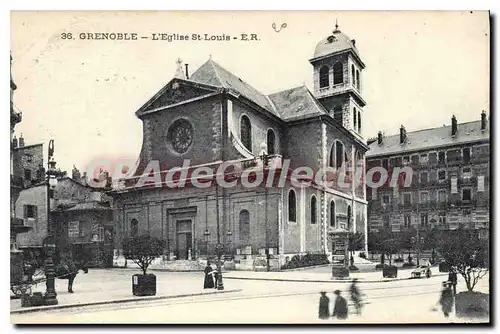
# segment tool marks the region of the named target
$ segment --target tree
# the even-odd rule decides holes
[[[349,235],[349,243],[348,250],[351,252],[351,256],[353,256],[354,252],[363,249],[364,245],[364,234],[360,232],[350,232]]]
[[[138,237],[130,238],[124,241],[123,247],[124,257],[131,260],[139,266],[143,272],[144,275],[146,275],[147,270],[150,265],[155,259],[163,254],[164,246],[164,241],[148,235],[143,235]]]
[[[372,256],[372,260],[373,258],[373,254],[381,252],[380,251],[380,234],[375,232],[370,232],[368,235],[368,249]]]
[[[442,235],[438,242],[438,248],[445,261],[451,266],[455,266],[457,270],[464,278],[468,291],[472,291],[480,279],[484,277],[489,269],[485,267],[485,263],[488,259],[488,244],[485,240],[481,240],[477,235],[475,230],[468,230],[460,228]]]
[[[425,230],[425,236],[423,248],[429,250],[429,248],[432,252],[432,257],[431,262],[435,262],[436,261],[435,256],[436,256],[435,251],[438,247],[438,244],[441,237],[441,232],[437,226],[433,226],[432,228],[429,228]]]

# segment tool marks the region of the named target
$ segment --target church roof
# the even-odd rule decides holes
[[[210,59],[195,71],[189,79],[198,82],[218,87],[229,89],[242,95],[253,102],[277,116],[279,116],[278,112],[273,107],[266,96],[218,64]]]
[[[327,114],[305,85],[298,87],[286,90],[269,95],[270,99],[278,110],[280,115],[283,120],[288,120],[310,116],[321,115]]]
[[[400,134],[384,137],[381,145],[376,141],[369,145],[369,150],[366,154],[367,157],[395,154],[411,151],[416,151],[460,144],[485,140],[489,140],[490,136],[488,125],[485,131],[481,131],[481,120],[463,123],[457,125],[457,134],[453,138],[451,135],[451,126],[446,126],[415,131],[406,133],[407,139],[404,144],[400,144]]]
[[[345,51],[350,50],[355,54],[363,66],[359,52],[355,45],[355,41],[350,39],[349,37],[338,29],[338,25],[336,28],[331,34],[320,41],[316,46],[315,50],[314,55],[311,61],[320,58],[330,55]]]

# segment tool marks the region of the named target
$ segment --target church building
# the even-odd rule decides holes
[[[314,88],[312,92],[304,85],[268,95],[262,93],[211,59],[189,76],[179,65],[178,74],[137,111],[136,116],[143,122],[143,142],[135,177],[126,181],[124,187],[111,191],[114,198],[115,248],[120,253],[123,240],[133,236],[148,234],[165,240],[165,257],[171,260],[204,258],[215,254],[217,246],[224,249],[224,254],[235,259],[254,259],[268,252],[283,265],[292,255],[310,253],[332,254],[332,243],[327,233],[332,229],[341,227],[350,231],[364,233],[366,251],[367,205],[364,184],[333,185],[329,186],[313,182],[308,186],[297,186],[291,182],[290,173],[284,172],[285,166],[291,171],[306,167],[316,171],[326,168],[360,168],[364,172],[367,146],[363,138],[364,107],[366,103],[362,97],[362,72],[365,67],[354,41],[336,27],[318,43],[311,60]],[[188,181],[184,187],[150,186],[136,182],[139,176],[147,173],[151,161],[157,161],[163,177],[170,170],[184,166],[185,160],[189,160],[189,172],[198,167],[214,170],[222,164],[238,162],[245,166],[260,168],[266,174],[272,168],[276,178],[285,177],[282,186],[272,180],[270,188],[263,183],[247,188],[238,182],[232,187],[222,187],[215,181],[207,187],[196,187]],[[228,169],[227,176],[237,179],[242,175]]]

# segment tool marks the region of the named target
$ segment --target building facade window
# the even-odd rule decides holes
[[[296,222],[296,195],[294,190],[292,188],[289,192],[288,197],[288,221],[292,222]]]
[[[33,205],[24,205],[24,218],[27,219],[36,219],[37,215],[37,206]]]
[[[360,75],[359,70],[356,70],[356,86],[359,91],[360,89]]]
[[[358,132],[361,133],[361,128],[362,130],[361,126],[362,122],[361,124],[361,113],[362,112],[358,111]]]
[[[132,219],[131,222],[131,229],[130,233],[132,238],[138,237],[138,221],[136,219]]]
[[[428,215],[427,213],[423,213],[423,215],[422,213],[420,217],[421,219],[420,224],[423,228],[424,227],[428,226]]]
[[[384,228],[389,229],[390,229],[390,217],[388,215],[384,215],[383,218],[383,224]]]
[[[319,75],[319,84],[320,88],[324,88],[329,86],[330,85],[329,80],[329,67],[327,66],[323,66],[320,68]]]
[[[438,154],[438,162],[441,164],[445,164],[446,160],[446,155],[444,151],[440,151]]]
[[[403,166],[408,166],[410,163],[410,157],[408,156],[403,156]]]
[[[446,202],[447,198],[446,190],[439,190],[438,193],[438,201],[441,203]]]
[[[274,131],[271,129],[269,129],[267,133],[267,154],[272,155],[276,154],[275,150],[276,140]]]
[[[467,188],[463,189],[462,190],[462,201],[466,202],[470,202],[471,200],[471,189]]]
[[[24,179],[27,181],[31,181],[32,177],[31,176],[31,170],[29,169],[24,169]]]
[[[411,225],[411,214],[405,214],[404,217],[404,226],[405,228],[409,228]]]
[[[343,64],[340,62],[338,62],[334,64],[333,69],[333,73],[334,85],[341,84],[344,82]]]
[[[464,165],[465,164],[469,164],[470,162],[471,156],[471,152],[470,148],[464,148],[462,151],[462,156]]]
[[[250,238],[250,214],[248,210],[244,209],[239,212],[239,240],[244,242],[248,242]]]
[[[354,65],[351,65],[351,74],[352,86],[355,87],[356,85],[355,70],[355,69]]]
[[[424,164],[428,163],[428,154],[421,154],[420,157],[420,163]]]
[[[249,118],[245,115],[244,114],[241,118],[240,125],[240,137],[243,144],[251,153],[252,151],[252,144],[251,127],[251,123]]]
[[[331,227],[335,227],[336,225],[336,212],[335,201],[332,200],[330,203],[330,225]]]
[[[428,203],[429,199],[429,195],[428,192],[421,192],[420,195],[420,202],[426,204],[424,203]]]
[[[426,172],[421,172],[420,175],[420,183],[425,184],[429,183],[428,182],[428,173]]]
[[[357,111],[355,107],[353,109],[353,126],[354,130],[357,130]]]
[[[330,152],[330,159],[329,163],[330,167],[334,167],[338,169],[340,169],[344,163],[344,146],[341,141],[336,140],[333,145]]]
[[[317,203],[316,196],[313,195],[311,198],[310,205],[311,206],[310,208],[311,224],[316,224],[317,222]]]
[[[383,203],[386,204],[390,204],[390,196],[388,195],[383,195]]]
[[[441,181],[441,182],[446,180],[446,170],[440,170],[438,173],[438,180]]]
[[[446,225],[446,215],[442,214],[440,214],[438,218],[439,224],[439,225],[444,226]]]

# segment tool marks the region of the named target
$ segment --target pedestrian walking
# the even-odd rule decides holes
[[[350,294],[351,300],[356,308],[356,312],[359,316],[361,314],[361,310],[362,306],[361,301],[361,294],[358,287],[357,283],[357,279],[356,278],[352,280],[352,283],[350,289]]]
[[[451,312],[453,303],[453,296],[452,291],[448,282],[443,282],[443,289],[441,293],[440,303],[442,308],[443,313],[445,317],[448,317]]]
[[[453,289],[453,294],[456,295],[457,276],[457,272],[456,267],[452,267],[449,273],[448,280],[450,283]]]
[[[319,302],[319,318],[322,319],[327,319],[330,317],[329,308],[330,299],[326,296],[326,292],[324,291],[322,291],[320,292],[321,296]]]
[[[210,261],[207,261],[207,265],[204,270],[205,277],[204,278],[204,289],[210,288],[214,288],[215,284],[214,286],[213,270],[211,266]]]
[[[333,317],[337,317],[337,319],[346,319],[348,316],[348,307],[346,299],[341,296],[340,294],[340,290],[335,290],[334,293],[336,296],[333,313],[332,314]]]

